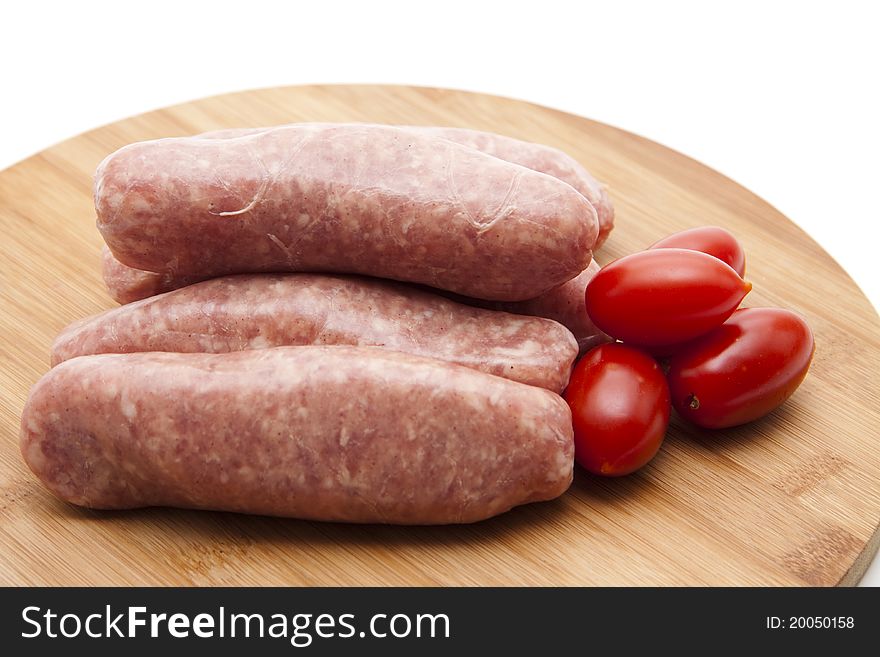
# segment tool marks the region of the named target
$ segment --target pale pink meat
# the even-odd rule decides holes
[[[27,465],[56,496],[73,504],[101,509],[171,506],[334,521],[415,524],[467,523],[482,520],[524,503],[555,498],[567,489],[572,479],[573,445],[571,417],[567,404],[555,393],[437,360],[377,348],[308,346],[213,354],[142,353],[86,356],[69,360],[49,371],[32,389],[22,415],[20,447]]]
[[[575,336],[581,354],[611,339],[598,329],[587,314],[585,303],[585,290],[588,283],[599,269],[599,264],[594,260],[580,275],[535,298],[519,302],[494,302],[444,293],[460,303],[518,314],[551,319],[563,325]],[[192,283],[189,277],[177,277],[132,269],[120,263],[105,249],[104,279],[112,297],[120,303],[128,303],[188,285]]]
[[[610,337],[596,327],[587,312],[585,301],[586,286],[601,267],[594,259],[588,268],[576,277],[534,299],[518,302],[493,302],[456,298],[465,303],[471,303],[483,307],[518,314],[549,318],[565,326],[575,337],[581,354],[598,345],[610,341]]]
[[[541,144],[521,140],[490,132],[454,127],[412,126],[401,126],[422,134],[437,136],[483,152],[496,157],[555,177],[569,184],[589,200],[597,212],[599,228],[594,250],[599,248],[606,240],[614,225],[614,209],[605,186],[589,173],[585,167],[562,150]],[[232,138],[264,131],[269,128],[251,128],[217,130],[197,135],[201,138]]]
[[[562,181],[443,139],[388,126],[355,124],[337,125],[310,124],[273,129],[232,139],[174,138],[132,144],[107,157],[96,171],[95,194],[98,227],[115,257],[130,267],[167,274],[206,277],[233,273],[283,271],[321,271],[364,274],[419,283],[478,298],[509,301],[532,298],[574,277],[588,265],[598,231],[597,213],[583,196]]]
[[[553,176],[571,185],[591,203],[597,212],[598,222],[598,234],[593,250],[598,249],[606,240],[614,225],[614,209],[605,187],[589,173],[585,167],[563,151],[549,146],[520,140],[489,132],[451,127],[419,127],[411,128],[424,134],[435,135],[478,150],[501,159]]]
[[[241,275],[215,278],[107,311],[71,324],[56,338],[52,350],[52,365],[79,355],[152,351],[220,353],[240,350],[315,344],[377,346],[449,361],[503,377],[560,392],[566,387],[578,347],[570,331],[552,320],[471,307],[406,284],[354,276],[295,273]]]
[[[204,277],[163,274],[136,269],[124,265],[117,260],[107,246],[103,245],[101,253],[102,276],[109,293],[112,298],[119,303],[126,304],[177,289],[206,279]]]

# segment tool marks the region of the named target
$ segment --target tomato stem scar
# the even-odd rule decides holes
[[[699,398],[692,392],[687,399],[687,404],[690,409],[695,410],[699,409],[700,403]]]

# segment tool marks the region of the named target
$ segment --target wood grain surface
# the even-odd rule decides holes
[[[880,382],[880,323],[873,308],[842,269],[799,228],[755,195],[693,160],[628,132],[523,102],[449,90],[382,86],[317,86],[266,89],[214,97],[137,116],[75,137],[0,172],[0,508],[0,584],[130,584],[421,585],[454,584],[832,585],[856,583],[877,549],[880,514]],[[48,369],[49,347],[54,335],[68,322],[113,306],[99,278],[99,237],[92,203],[92,175],[101,158],[131,141],[230,127],[267,125],[296,121],[365,121],[454,125],[484,129],[563,148],[609,185],[617,211],[617,227],[596,257],[601,263],[646,246],[672,231],[708,223],[724,225],[740,237],[747,253],[747,276],[755,285],[745,305],[782,305],[804,314],[816,333],[817,350],[811,373],[795,396],[772,416],[743,427],[710,434],[674,422],[660,455],[638,475],[606,481],[578,472],[571,490],[557,501],[523,507],[495,519],[470,526],[410,528],[329,524],[220,513],[158,509],[94,513],[55,500],[25,467],[18,449],[19,417],[29,388]]]

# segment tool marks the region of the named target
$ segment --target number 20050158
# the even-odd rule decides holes
[[[855,624],[853,616],[839,616],[835,617],[823,616],[793,616],[786,618],[775,616],[768,616],[766,619],[766,629],[853,629]]]

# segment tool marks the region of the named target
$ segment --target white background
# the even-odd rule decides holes
[[[503,3],[450,0],[439,2],[195,2],[155,0],[148,2],[3,2],[0,11],[0,169],[81,131],[134,114],[207,95],[271,85],[360,82],[414,84],[465,89],[520,98],[579,114],[641,134],[704,162],[757,193],[801,226],[834,256],[880,308],[880,280],[877,263],[880,214],[880,16],[874,2],[609,2],[510,1]],[[864,582],[880,586],[880,561],[876,560]]]

